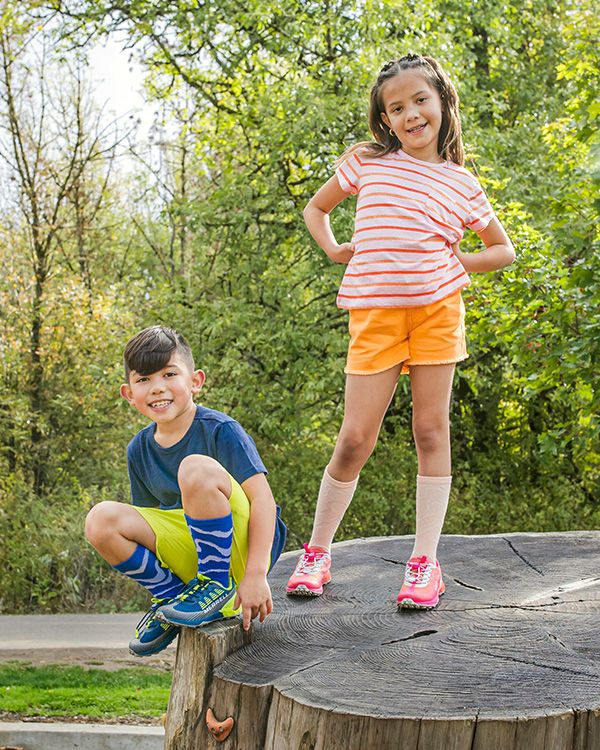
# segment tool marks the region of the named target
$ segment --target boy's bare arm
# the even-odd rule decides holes
[[[276,507],[272,492],[264,474],[260,473],[253,476],[243,482],[241,486],[250,502],[249,536],[248,541],[248,555],[244,579],[240,582],[237,593],[236,606],[243,605],[243,628],[249,630],[251,619],[259,615],[261,623],[272,610],[271,592],[266,577],[269,568],[271,551],[275,529]]]

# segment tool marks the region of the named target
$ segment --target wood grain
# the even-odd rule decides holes
[[[168,750],[213,746],[200,725],[189,728],[197,715],[210,704],[219,719],[234,715],[237,724],[228,740],[218,747],[251,750],[387,750],[600,750],[600,532],[565,533],[443,537],[439,554],[448,591],[434,611],[397,611],[395,600],[412,546],[412,537],[360,539],[333,545],[333,580],[319,599],[285,597],[285,583],[296,562],[297,552],[284,555],[270,576],[275,605],[273,614],[254,629],[252,642],[242,646],[240,628],[228,623],[218,635],[211,628],[184,636],[179,644],[168,724]],[[176,744],[175,734],[197,744]],[[199,642],[214,639],[210,649]]]

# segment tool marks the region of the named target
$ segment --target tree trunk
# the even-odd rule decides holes
[[[167,728],[167,750],[188,750],[193,747],[250,750],[584,750],[600,749],[600,636],[597,625],[600,608],[600,532],[572,532],[566,533],[444,537],[439,549],[447,590],[437,609],[429,611],[396,611],[395,599],[412,546],[412,537],[361,539],[333,546],[333,580],[319,599],[287,598],[284,586],[298,553],[285,554],[270,577],[276,609],[263,625],[256,625],[252,641],[242,647],[241,626],[233,621],[194,632],[184,631],[178,651]],[[236,721],[230,737],[221,744],[210,736],[203,722],[208,706],[221,721],[230,716]]]

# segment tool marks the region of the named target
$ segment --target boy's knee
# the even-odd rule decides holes
[[[85,535],[89,542],[95,546],[114,530],[118,519],[119,503],[112,501],[103,501],[96,505],[88,512],[85,522]]]
[[[192,492],[197,493],[210,491],[215,489],[226,490],[230,484],[227,473],[220,463],[211,457],[197,454],[193,454],[183,458],[178,471],[178,482],[180,489],[183,494]]]

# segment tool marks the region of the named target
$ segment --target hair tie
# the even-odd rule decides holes
[[[423,58],[420,55],[412,53],[408,53],[399,59],[398,62],[417,62],[415,61],[423,62]]]

